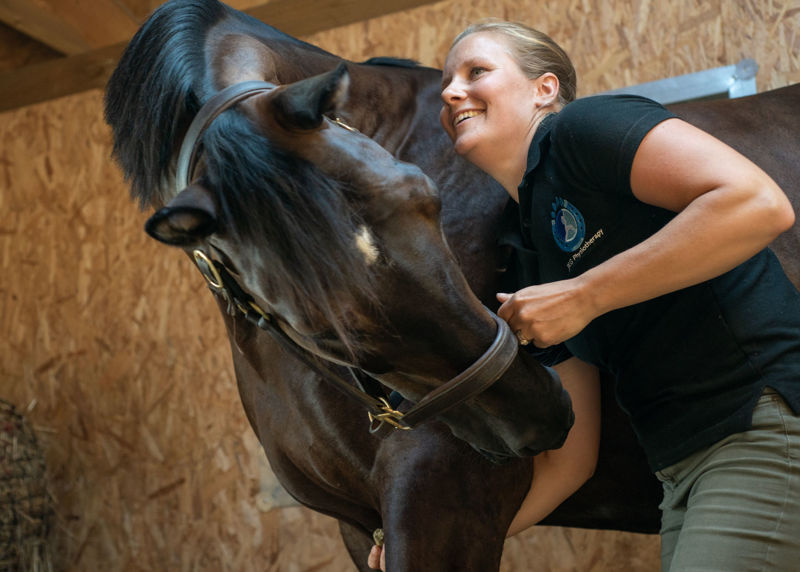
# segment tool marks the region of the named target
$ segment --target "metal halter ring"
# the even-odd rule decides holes
[[[196,264],[200,270],[203,276],[211,287],[218,290],[224,288],[224,282],[214,263],[203,251],[196,249],[192,253]]]

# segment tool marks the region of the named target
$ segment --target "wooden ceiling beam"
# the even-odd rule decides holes
[[[167,0],[114,0],[116,3],[121,4],[132,14],[135,20],[142,22],[159,6]],[[232,8],[242,11],[267,3],[266,0],[220,0]]]
[[[68,55],[75,55],[127,40],[133,35],[138,25],[131,13],[113,0],[92,0],[92,2],[78,2],[74,0],[1,0],[0,5],[0,20],[21,32],[58,51]]]
[[[10,70],[0,73],[0,112],[6,111],[97,88],[103,88],[114,69],[126,45],[124,42],[115,45],[72,56],[47,61],[20,68]]]
[[[104,87],[126,45],[127,41],[82,53],[0,73],[0,112],[9,110],[92,89]],[[395,12],[433,3],[439,0],[312,0],[272,0],[271,2],[250,8],[246,12],[284,32],[298,37],[307,35]],[[6,0],[0,0],[0,7]]]
[[[249,14],[292,36],[303,36],[400,11],[412,9],[423,5],[435,3],[440,0],[273,0],[265,4],[244,11]]]
[[[63,21],[49,10],[36,3],[23,0],[5,0],[0,3],[0,20],[12,28],[43,43],[59,52],[67,54],[78,53],[91,49],[88,45],[74,29],[63,27]]]

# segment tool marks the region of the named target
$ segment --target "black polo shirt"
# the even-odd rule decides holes
[[[800,295],[784,274],[775,256],[767,249],[732,270],[712,280],[635,305],[610,312],[592,321],[582,332],[564,344],[541,352],[541,359],[552,365],[572,354],[617,376],[617,399],[627,413],[655,471],[664,468],[732,433],[748,429],[754,405],[765,385],[781,393],[795,413],[800,412]],[[542,121],[530,147],[526,174],[519,188],[519,205],[510,200],[500,231],[500,244],[512,253],[503,287],[510,292],[528,285],[572,278],[648,238],[674,217],[674,213],[637,201],[630,188],[631,163],[641,140],[656,124],[674,116],[654,101],[634,96],[595,96],[574,101]]]

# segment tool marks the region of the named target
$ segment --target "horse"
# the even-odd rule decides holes
[[[106,118],[114,135],[114,152],[141,206],[155,210],[146,230],[161,242],[187,250],[215,293],[228,334],[237,383],[245,413],[282,485],[299,503],[338,519],[345,544],[357,568],[364,571],[374,528],[384,528],[389,570],[463,569],[498,570],[506,530],[531,482],[533,453],[560,444],[571,422],[569,402],[555,376],[524,352],[509,352],[498,380],[408,431],[401,416],[482,357],[487,347],[508,347],[508,335],[491,313],[504,256],[494,245],[494,229],[508,197],[492,180],[455,155],[438,122],[441,72],[400,60],[346,61],[212,0],[172,0],[155,11],[133,38],[106,88]],[[546,519],[546,524],[650,532],[658,531],[660,490],[613,395],[613,379],[603,383],[603,434],[598,468],[587,484]],[[762,165],[797,202],[798,168],[763,141],[783,141],[786,155],[797,152],[799,88],[795,86],[742,101],[704,102],[675,107],[675,112],[728,142]],[[192,124],[207,102],[244,82],[256,82],[255,92],[194,130]],[[363,401],[341,386],[370,385],[377,378],[384,406],[371,423],[398,428],[371,432]],[[796,228],[774,247],[797,285]],[[780,117],[788,136],[781,140],[761,117]],[[389,399],[389,389],[405,398],[399,405]],[[186,137],[198,141],[186,151]]]

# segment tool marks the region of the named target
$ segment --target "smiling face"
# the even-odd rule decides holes
[[[543,114],[557,99],[558,81],[551,72],[534,79],[527,78],[515,59],[507,42],[501,34],[486,31],[470,34],[458,42],[451,50],[447,58],[443,72],[442,108],[440,118],[443,127],[453,141],[456,152],[487,172],[508,188],[504,179],[509,179],[515,188],[523,173],[528,148],[537,124]]]

